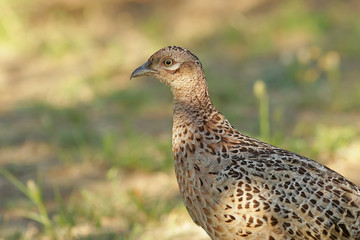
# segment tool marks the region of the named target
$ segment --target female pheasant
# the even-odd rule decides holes
[[[175,171],[181,194],[185,205],[194,222],[202,227],[213,240],[237,240],[242,239],[287,240],[360,239],[360,189],[342,176],[321,164],[303,156],[268,144],[247,136],[236,130],[221,113],[217,111],[210,99],[203,69],[199,59],[188,50],[181,47],[169,46],[154,53],[147,62],[132,73],[131,77],[151,76],[170,86],[173,96],[173,122],[172,149],[175,162]]]

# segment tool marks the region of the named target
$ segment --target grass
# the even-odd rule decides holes
[[[24,217],[31,219],[37,222],[43,226],[45,234],[50,236],[53,239],[57,239],[55,232],[55,227],[49,216],[48,212],[44,203],[41,190],[38,185],[32,179],[27,181],[26,185],[20,181],[12,174],[4,168],[0,168],[0,173],[9,181],[29,199],[36,207],[38,211],[28,211],[24,213]]]
[[[264,141],[270,141],[270,125],[269,120],[270,122],[269,115],[269,96],[268,96],[265,83],[261,80],[259,80],[255,82],[254,87],[254,95],[257,99],[259,103],[259,120],[260,134],[260,138]]]
[[[358,126],[360,85],[358,80],[359,46],[355,40],[359,34],[358,13],[355,1],[350,4],[336,1],[321,8],[317,1],[310,3],[290,1],[283,4],[263,3],[248,10],[240,3],[217,7],[210,4],[205,7],[180,2],[174,7],[167,9],[168,3],[161,1],[151,6],[145,3],[109,1],[94,1],[90,3],[59,1],[48,3],[38,0],[30,4],[22,0],[0,1],[0,48],[5,54],[0,60],[3,67],[0,71],[0,182],[1,199],[0,204],[1,220],[0,239],[150,239],[207,239],[191,221],[180,199],[174,174],[171,147],[171,94],[168,88],[154,80],[146,79],[128,80],[131,71],[145,60],[159,45],[178,44],[193,50],[200,58],[205,69],[211,95],[216,107],[242,132],[329,164],[339,163],[340,168],[349,163],[349,169],[345,175],[360,166],[345,158],[341,153],[353,151],[352,159],[360,158],[352,149],[359,144],[360,130]],[[190,14],[184,17],[180,12],[188,9],[196,9],[204,14]],[[356,175],[352,180],[359,184],[360,180]]]

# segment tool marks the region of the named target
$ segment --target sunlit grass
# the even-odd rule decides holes
[[[38,211],[25,211],[24,216],[35,221],[39,223],[43,226],[45,230],[45,234],[49,235],[52,239],[57,239],[56,231],[53,222],[49,217],[49,215],[43,199],[43,194],[41,189],[38,184],[37,184],[32,180],[27,181],[26,185],[20,181],[12,174],[4,168],[0,168],[0,173],[28,198],[31,203],[35,205]]]
[[[270,127],[269,106],[269,98],[266,87],[265,83],[261,80],[259,80],[255,82],[253,92],[254,90],[254,95],[257,99],[259,103],[259,118],[260,136],[263,141],[269,141],[270,139]]]

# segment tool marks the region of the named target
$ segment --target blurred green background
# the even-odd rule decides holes
[[[202,60],[214,104],[237,128],[245,133],[312,158],[334,169],[359,185],[360,159],[360,2],[355,0],[277,1],[256,0],[250,1],[229,0],[225,1],[101,0],[86,1],[82,0],[32,0],[0,0],[0,239],[128,239],[163,240],[178,239],[203,240],[208,239],[202,230],[193,224],[180,199],[174,174],[171,150],[172,98],[168,88],[155,80],[142,78],[129,81],[130,73],[157,50],[168,45],[180,45],[192,51]]]

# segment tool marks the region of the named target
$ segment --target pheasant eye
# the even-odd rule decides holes
[[[168,59],[164,60],[164,65],[167,66],[171,66],[173,64],[173,60],[171,59]]]

